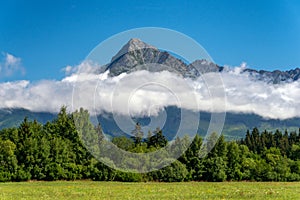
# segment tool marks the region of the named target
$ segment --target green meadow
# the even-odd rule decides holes
[[[194,182],[160,183],[153,182],[141,183],[107,182],[79,181],[66,181],[44,182],[40,182],[14,182],[0,183],[0,200],[13,199],[11,200],[20,199],[70,199],[74,200],[79,199],[102,199],[100,200],[109,199],[153,199],[151,200],[160,199],[290,199],[300,199],[300,182],[213,182]]]

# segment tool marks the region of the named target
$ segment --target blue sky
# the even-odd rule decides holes
[[[273,70],[277,69],[286,70],[300,66],[300,1],[263,1],[259,0],[247,1],[238,0],[234,1],[161,1],[88,1],[51,1],[47,2],[41,1],[11,1],[1,1],[0,12],[0,70],[2,66],[0,82],[21,79],[33,80],[48,79],[60,79],[65,75],[61,69],[69,65],[78,65],[96,45],[113,35],[129,29],[143,27],[162,27],[176,30],[193,38],[205,48],[217,64],[235,66],[245,62],[252,68],[258,69]],[[4,67],[10,66],[7,60],[11,54],[16,60],[11,59],[13,67],[12,72],[3,74]]]

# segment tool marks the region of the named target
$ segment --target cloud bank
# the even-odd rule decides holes
[[[68,75],[62,80],[43,80],[33,83],[25,80],[20,81],[0,83],[0,108],[24,108],[35,111],[57,112],[62,105],[66,105],[70,108],[76,109],[80,107],[84,107],[90,110],[90,112],[112,112],[125,115],[139,116],[157,115],[161,109],[167,106],[176,106],[187,109],[198,111],[221,112],[225,110],[228,112],[245,113],[253,113],[266,118],[279,119],[285,119],[295,117],[300,117],[300,81],[275,85],[260,81],[255,81],[246,73],[241,73],[241,68],[245,68],[245,63],[240,67],[236,67],[221,73],[211,73],[205,74],[197,80],[188,79],[184,79],[166,71],[153,73],[146,71],[139,71],[129,74],[122,74],[116,77],[109,77],[107,72],[102,74],[96,73],[99,67],[87,62],[75,67],[70,66],[65,69]],[[215,92],[213,96],[210,89],[215,87],[224,88],[225,97]],[[223,86],[216,80],[216,77],[221,77],[223,82]],[[225,101],[226,107],[223,106]]]

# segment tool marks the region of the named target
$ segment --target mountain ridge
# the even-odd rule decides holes
[[[151,72],[157,72],[166,70],[176,74],[183,77],[196,78],[205,73],[216,72],[225,72],[226,67],[218,65],[215,63],[200,58],[196,60],[189,64],[176,57],[165,51],[162,51],[155,47],[151,45],[144,42],[137,38],[133,38],[128,41],[119,51],[116,55],[112,57],[111,62],[106,65],[107,66],[105,70],[110,70],[110,76],[117,76],[124,72],[129,73],[140,70],[147,70]],[[300,69],[298,68],[293,69],[284,71],[278,70],[271,71],[263,70],[257,70],[249,68],[246,68],[241,71],[241,73],[248,73],[253,80],[264,81],[268,83],[277,84],[288,82],[297,81],[300,77]]]

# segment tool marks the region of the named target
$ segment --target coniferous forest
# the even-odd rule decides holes
[[[44,180],[48,181],[59,180],[71,180],[88,179],[98,181],[161,181],[165,182],[184,181],[240,181],[244,180],[251,181],[300,181],[300,132],[271,132],[255,129],[247,131],[244,139],[236,141],[226,141],[222,135],[210,152],[203,158],[199,156],[203,140],[199,135],[195,137],[185,153],[170,165],[159,170],[145,173],[122,172],[108,167],[94,158],[90,152],[86,149],[81,140],[82,134],[75,129],[74,121],[78,120],[87,125],[86,130],[97,133],[99,141],[103,135],[100,125],[94,127],[89,121],[89,115],[87,111],[82,109],[73,113],[67,113],[66,107],[62,107],[56,118],[52,121],[42,124],[36,121],[29,121],[26,117],[18,127],[2,129],[0,133],[0,181],[13,181]],[[159,128],[149,133],[147,139],[143,139],[143,134],[138,123],[132,130],[133,137],[114,137],[111,142],[124,150],[137,153],[154,151],[167,145],[168,142]],[[189,137],[176,138],[177,146],[189,144]]]

